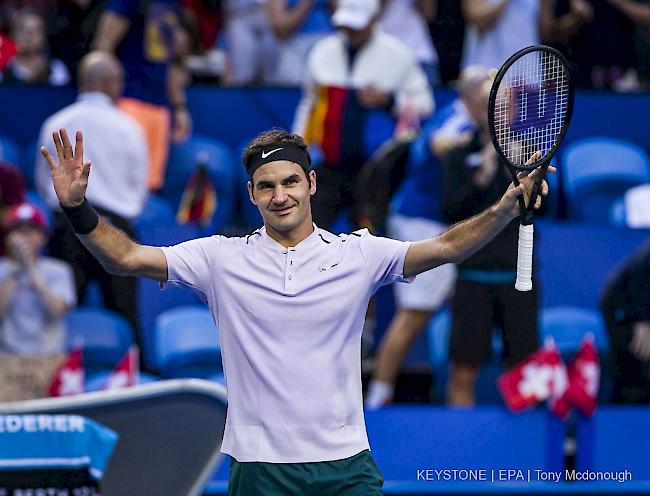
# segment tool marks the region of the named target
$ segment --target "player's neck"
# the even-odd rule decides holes
[[[287,231],[280,231],[275,229],[269,225],[265,225],[266,232],[270,237],[285,248],[294,247],[313,233],[314,227],[311,218],[308,218],[298,226]]]

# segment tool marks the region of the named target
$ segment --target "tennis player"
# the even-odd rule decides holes
[[[85,198],[91,165],[83,160],[83,136],[78,131],[74,148],[64,128],[53,133],[58,161],[42,146],[41,152],[50,165],[54,187],[62,207],[78,237],[110,273],[148,277],[166,284],[179,283],[199,292],[207,301],[220,335],[229,402],[222,451],[232,457],[229,485],[229,495],[292,495],[317,494],[321,496],[380,495],[383,479],[370,454],[362,407],[361,360],[361,334],[368,300],[381,285],[406,280],[443,263],[460,262],[484,245],[520,213],[515,200],[532,189],[531,176],[522,175],[522,185],[509,188],[498,202],[482,213],[455,226],[435,238],[413,243],[372,236],[366,229],[337,236],[313,225],[309,198],[317,191],[317,176],[302,137],[279,130],[264,132],[250,143],[243,155],[243,163],[249,175],[249,196],[264,218],[264,226],[245,237],[228,238],[219,235],[192,240],[168,248],[138,245],[118,229],[101,219]]]

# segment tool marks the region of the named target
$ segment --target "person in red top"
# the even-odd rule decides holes
[[[26,193],[25,184],[22,174],[18,168],[6,162],[0,161],[0,226],[4,226],[6,219],[8,213],[13,206],[20,204],[24,202]],[[3,228],[0,228],[0,256],[3,256],[5,252],[5,242],[4,244],[5,234]]]

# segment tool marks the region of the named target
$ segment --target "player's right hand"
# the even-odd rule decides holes
[[[83,137],[80,131],[76,131],[76,144],[74,150],[71,144],[65,129],[61,129],[52,133],[58,159],[58,164],[45,147],[41,146],[40,151],[50,167],[54,188],[61,205],[68,207],[73,207],[81,205],[84,199],[89,177],[91,162],[83,162]]]

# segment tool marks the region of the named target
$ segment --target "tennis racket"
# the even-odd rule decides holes
[[[491,139],[498,154],[511,172],[515,186],[519,185],[519,173],[532,171],[539,168],[527,207],[523,195],[518,198],[521,213],[519,234],[516,289],[522,291],[532,290],[532,262],[534,229],[533,224],[533,207],[540,192],[542,182],[551,160],[565,136],[570,121],[573,104],[573,88],[568,63],[561,53],[550,47],[540,45],[525,48],[512,55],[498,71],[492,84],[488,107],[488,120]]]

